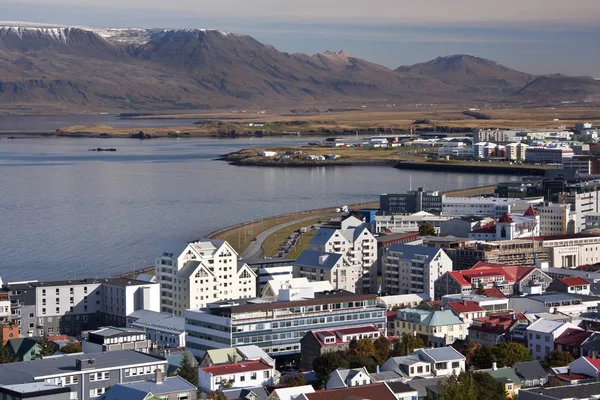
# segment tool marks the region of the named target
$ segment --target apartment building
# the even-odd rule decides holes
[[[164,253],[156,259],[156,274],[160,287],[160,293],[161,311],[181,316],[186,309],[205,307],[209,303],[221,300],[256,297],[257,274],[244,263],[238,263],[238,253],[225,241],[206,239],[190,243],[178,254],[170,253]]]
[[[138,310],[127,316],[127,327],[130,327],[144,330],[147,338],[155,345],[159,348],[174,348],[185,347],[185,321],[183,317],[170,314],[157,312],[148,310]]]
[[[8,291],[2,289],[1,284],[1,279],[0,282],[0,323],[8,322],[11,318],[12,313],[11,310],[11,304]]]
[[[528,347],[532,354],[535,360],[545,360],[547,356],[554,348],[554,340],[560,336],[564,332],[568,329],[584,330],[568,322],[561,322],[542,319],[539,319],[527,327],[527,331]]]
[[[598,182],[594,182],[580,183],[571,185],[561,194],[557,197],[560,203],[567,203],[571,205],[571,209],[576,213],[576,230],[579,231],[585,230],[585,215],[589,213],[596,213],[600,212],[600,193],[598,190]]]
[[[293,278],[293,264],[295,260],[293,259],[274,258],[268,259],[261,258],[259,259],[255,259],[240,261],[240,263],[246,263],[251,270],[257,275],[257,292],[254,296],[260,296],[269,281],[274,280],[287,280]]]
[[[201,358],[206,350],[254,344],[260,347],[272,357],[298,354],[301,350],[300,341],[307,331],[371,325],[375,325],[384,335],[386,327],[386,309],[377,304],[376,294],[356,294],[340,290],[328,292],[315,293],[309,288],[297,288],[295,289],[280,289],[278,300],[253,299],[225,301],[209,304],[207,308],[198,310],[188,310],[184,313],[186,321],[186,348],[196,356]]]
[[[405,294],[412,293],[425,293],[433,299],[435,295],[434,290],[434,284],[436,280],[446,273],[452,271],[453,263],[444,250],[434,247],[405,244],[393,244],[385,251],[382,266],[383,290],[389,295]]]
[[[166,375],[167,361],[160,357],[131,350],[85,354],[75,354],[0,365],[0,385],[8,385],[38,382],[68,387],[71,391],[71,399],[85,400],[94,399],[102,394],[111,387],[121,383],[133,382],[151,379],[157,369]]]
[[[418,190],[400,194],[389,194],[385,193],[380,195],[380,211],[387,213],[396,213],[401,214],[416,213],[422,211],[440,213],[442,206],[442,202],[445,197],[445,193],[438,191],[425,191],[423,187],[419,187]]]
[[[562,164],[565,159],[573,158],[575,152],[569,147],[564,146],[546,147],[531,146],[526,149],[525,155],[526,153],[525,161],[529,163]]]
[[[311,281],[320,282],[327,282],[335,289],[346,290],[352,292],[357,292],[357,288],[361,288],[361,281],[363,280],[362,267],[349,265],[346,259],[343,255],[335,253],[329,253],[312,250],[304,250],[299,256],[294,263],[294,280],[303,278]]]
[[[12,309],[12,318],[19,327],[21,336],[39,336],[45,334],[51,336],[61,334],[78,335],[85,330],[96,329],[105,325],[125,326],[127,315],[139,309],[159,310],[159,284],[123,278],[107,278],[105,279],[87,279],[43,282],[35,281],[7,283],[6,288],[9,292]]]
[[[396,233],[417,232],[422,224],[431,224],[439,231],[441,224],[450,219],[450,217],[436,215],[423,211],[421,211],[416,213],[408,215],[392,214],[382,214],[376,215],[372,224],[374,227],[374,233],[392,232]]]
[[[325,253],[332,253],[342,255],[345,266],[349,271],[357,270],[360,277],[354,291],[357,293],[374,293],[377,289],[377,240],[362,223],[359,219],[351,217],[341,222],[340,229],[324,228],[319,229],[311,241],[309,246],[309,250]],[[295,266],[301,261],[302,252],[294,264]],[[294,277],[299,277],[296,273]]]
[[[547,202],[542,205],[536,206],[536,210],[540,217],[540,230],[539,234],[542,236],[552,236],[578,233],[581,227],[577,223],[577,213],[571,210],[571,205],[567,203],[557,203]]]

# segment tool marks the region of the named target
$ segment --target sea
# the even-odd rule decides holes
[[[152,265],[155,257],[166,251],[176,251],[190,241],[200,239],[209,232],[241,222],[310,209],[378,200],[380,193],[401,192],[421,186],[431,190],[449,190],[487,185],[516,178],[512,176],[399,170],[389,166],[344,166],[311,168],[235,166],[217,158],[221,155],[248,147],[299,145],[316,139],[305,137],[279,137],[223,139],[213,138],[172,138],[144,140],[115,138],[4,137],[0,138],[0,277],[4,281],[76,279],[111,276]],[[0,130],[16,129],[11,124],[20,124],[23,130],[40,131],[55,126],[43,124],[43,117],[18,117],[20,121],[3,116]],[[89,148],[116,148],[116,152],[89,152]],[[83,122],[64,119],[60,127]],[[102,116],[99,123],[123,120]],[[184,121],[171,121],[169,125],[181,125]]]

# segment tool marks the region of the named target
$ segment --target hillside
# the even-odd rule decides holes
[[[33,112],[44,109],[60,112],[74,112],[84,110],[115,110],[213,109],[240,106],[295,106],[299,104],[328,104],[332,102],[365,102],[374,101],[405,102],[422,101],[451,102],[477,100],[547,100],[552,94],[552,81],[532,86],[536,77],[509,69],[491,61],[469,56],[452,56],[394,70],[354,57],[346,52],[329,52],[312,55],[284,53],[249,36],[213,30],[131,29],[103,29],[39,26],[28,24],[0,25],[0,108],[22,112]],[[583,95],[593,97],[600,92],[596,85],[586,86],[585,81],[564,77],[559,84],[572,96]]]

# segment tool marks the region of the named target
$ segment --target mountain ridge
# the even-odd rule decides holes
[[[103,107],[118,110],[136,110],[218,108],[254,104],[296,105],[302,103],[323,103],[349,101],[374,101],[384,99],[395,101],[428,101],[434,98],[439,102],[484,100],[489,101],[547,101],[564,96],[600,99],[600,82],[564,76],[545,78],[510,69],[494,61],[464,54],[440,57],[427,62],[391,69],[354,56],[346,51],[327,51],[311,55],[282,52],[247,35],[207,29],[84,28],[9,22],[0,24],[0,105],[8,106],[39,107],[44,105],[67,108]],[[553,96],[553,85],[561,90]]]

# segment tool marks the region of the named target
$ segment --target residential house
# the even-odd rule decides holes
[[[202,367],[198,368],[198,383],[201,389],[208,393],[209,392],[218,390],[222,388],[234,388],[253,387],[261,385],[272,385],[275,374],[275,367],[260,361],[244,361],[225,364],[214,365],[207,367]]]
[[[591,283],[580,277],[566,277],[555,279],[552,283],[548,288],[549,291],[554,291],[573,294],[590,295],[590,291]]]
[[[227,400],[240,400],[238,399],[247,400],[265,400],[268,398],[268,394],[266,390],[263,386],[257,386],[255,387],[241,388],[221,389],[220,392]]]
[[[517,375],[514,370],[510,367],[497,368],[496,363],[493,363],[492,369],[481,369],[476,371],[476,373],[487,373],[491,375],[495,380],[503,384],[505,390],[509,398],[513,398],[518,395],[519,391],[523,385],[522,381]]]
[[[134,350],[148,353],[152,346],[152,342],[147,339],[145,330],[133,328],[105,327],[95,331],[86,332],[82,341],[82,349],[83,353],[91,353],[111,351],[130,350]]]
[[[296,398],[296,400],[334,400],[363,399],[392,400],[398,400],[398,398],[394,392],[384,383],[376,384],[336,389],[306,393]]]
[[[468,328],[468,339],[482,345],[492,346],[507,341],[507,335],[522,322],[521,320],[527,321],[525,317],[521,314],[516,314],[502,313],[500,314],[491,314],[487,316],[473,319],[472,323]]]
[[[285,388],[278,388],[274,390],[270,394],[266,400],[295,400],[299,398],[299,396],[304,395],[315,392],[313,386],[309,385],[303,385],[305,386],[300,386]]]
[[[543,319],[539,319],[527,327],[528,343],[528,347],[532,354],[535,360],[544,360],[554,348],[554,342],[562,333],[568,329],[583,330],[568,322],[563,322],[551,321]]]
[[[595,332],[591,331],[578,329],[572,329],[567,329],[559,336],[554,340],[554,350],[565,351],[571,354],[575,358],[580,357],[582,354],[581,345]]]
[[[479,261],[470,269],[455,271],[448,271],[434,282],[436,297],[441,297],[448,294],[470,294],[482,290],[493,288],[498,288],[504,295],[513,295],[523,293],[539,293],[544,292],[553,279],[539,269],[534,267],[514,266]]]
[[[383,290],[388,294],[393,295],[411,293],[425,293],[433,299],[435,295],[434,290],[434,282],[442,276],[452,271],[453,262],[442,249],[433,247],[405,244],[393,244],[386,249],[382,264]]]
[[[197,397],[197,390],[198,388],[179,376],[163,377],[161,371],[157,369],[154,380],[149,380],[117,384],[109,389],[103,394],[96,399],[99,400],[146,400],[152,398],[157,398],[167,400],[195,400]]]
[[[418,398],[418,391],[407,384],[397,381],[393,381],[389,382],[385,382],[386,386],[393,392],[398,400],[414,400]]]
[[[275,366],[275,361],[259,347],[254,345],[236,347],[215,349],[207,350],[206,352],[199,362],[199,367],[204,367],[248,361],[260,361],[269,365]]]
[[[94,399],[102,394],[109,388],[117,384],[152,379],[158,368],[165,374],[167,362],[164,358],[131,350],[99,353],[83,354],[74,354],[0,365],[0,385],[9,385],[39,382],[65,386],[71,389],[73,398],[81,400]]]
[[[8,385],[0,385],[0,400],[5,400],[36,399],[45,400],[49,399],[54,400],[72,400],[74,394],[69,387],[43,382],[36,382],[30,383]]]
[[[21,338],[9,339],[6,344],[7,349],[12,358],[16,361],[30,361],[35,358],[36,358],[36,354],[40,352],[40,347],[37,339],[25,337],[26,338]],[[56,350],[58,350],[58,346],[56,346]]]
[[[383,371],[394,371],[404,376],[408,379],[412,379],[416,377],[449,376],[454,373],[458,374],[465,371],[465,358],[460,352],[449,346],[445,347],[424,349],[415,349],[410,355],[401,357],[393,357],[387,360],[380,369]]]
[[[439,385],[447,381],[447,376],[441,376],[439,377],[433,377],[422,379],[414,379],[407,382],[408,385],[413,389],[417,391],[417,400],[427,400],[431,398],[429,393],[437,393]]]
[[[477,318],[481,318],[485,316],[486,312],[483,308],[473,301],[464,300],[459,302],[448,302],[445,306],[461,319],[466,322],[470,323]]]
[[[414,353],[404,356],[389,358],[381,367],[382,372],[394,372],[400,376],[401,376],[403,381],[409,380],[418,377],[429,377],[433,376],[431,363],[413,352]]]
[[[369,385],[373,383],[372,379],[365,367],[360,368],[348,369],[338,368],[334,371],[332,373],[328,381],[326,382],[325,387],[327,390],[344,388],[365,385]]]
[[[139,310],[132,313],[127,316],[127,327],[144,330],[147,338],[158,348],[178,348],[185,347],[185,319],[180,316],[176,316],[172,314],[159,312],[148,310]]]
[[[528,388],[542,386],[546,384],[548,380],[548,374],[541,365],[539,361],[528,361],[526,362],[521,362],[513,364],[513,369],[522,382],[522,388]]]
[[[415,308],[410,309],[402,309],[398,311],[394,335],[399,337],[404,333],[422,338],[426,346],[431,347],[441,347],[449,345],[453,343],[457,340],[464,340],[467,336],[467,324],[457,316],[450,310],[436,311],[428,311]]]
[[[581,351],[582,355],[592,358],[600,358],[600,332],[595,331],[597,332],[593,332],[591,336],[581,344]]]
[[[583,356],[578,358],[573,361],[568,365],[569,373],[588,376],[587,377],[591,380],[597,381],[600,380],[600,359]]]
[[[367,338],[374,340],[378,338],[382,335],[380,329],[375,325],[367,325],[348,328],[344,328],[316,331],[310,331],[305,334],[300,341],[301,347],[301,368],[308,370],[312,369],[312,361],[327,352],[347,350],[352,340],[357,340]]]

